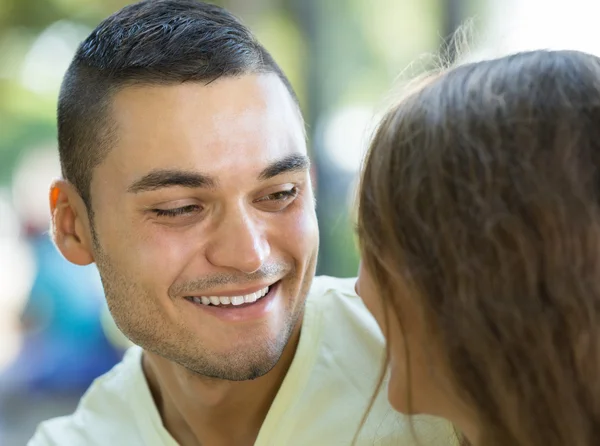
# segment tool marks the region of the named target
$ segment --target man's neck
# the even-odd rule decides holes
[[[156,405],[165,427],[181,446],[206,446],[253,445],[269,410],[294,357],[300,334],[300,324],[298,324],[276,366],[267,374],[254,380],[238,382],[199,377],[181,366],[154,354],[144,351],[143,358],[143,369]]]

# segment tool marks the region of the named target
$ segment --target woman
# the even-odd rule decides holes
[[[535,51],[458,67],[432,79],[390,111],[378,129],[366,162],[361,185],[358,228],[363,259],[357,290],[386,334],[391,371],[388,396],[395,409],[405,413],[425,413],[445,417],[453,422],[467,444],[478,446],[587,446],[600,444],[600,58],[573,51]]]

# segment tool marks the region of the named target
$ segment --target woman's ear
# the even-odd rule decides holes
[[[77,265],[87,265],[94,262],[90,224],[86,206],[74,186],[65,180],[56,180],[51,184],[50,195],[51,220],[52,224],[51,232],[54,243],[66,259]]]

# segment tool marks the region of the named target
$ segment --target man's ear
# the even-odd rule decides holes
[[[74,186],[65,180],[54,180],[50,188],[50,205],[52,226],[51,231],[54,242],[65,258],[76,265],[87,265],[94,262],[92,244],[90,224],[85,204]]]

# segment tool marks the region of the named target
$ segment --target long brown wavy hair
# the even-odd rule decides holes
[[[374,278],[379,296],[395,310],[386,317],[400,317],[402,312],[395,291],[408,284],[443,355],[442,360],[461,399],[477,414],[481,446],[588,446],[600,444],[600,58],[576,51],[533,51],[461,66],[440,74],[404,99],[385,116],[373,140],[364,168],[359,196],[358,231],[364,265]]]

